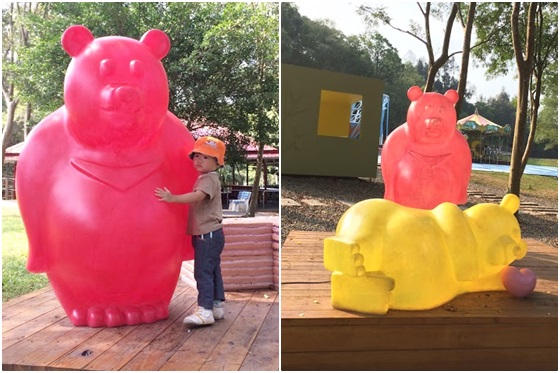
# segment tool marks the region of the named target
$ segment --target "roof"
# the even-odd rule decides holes
[[[479,114],[477,109],[475,109],[475,113],[468,116],[457,121],[457,129],[464,131],[477,131],[481,132],[488,133],[498,132],[507,133],[511,131],[511,127],[508,125],[502,126],[495,123],[486,118]]]

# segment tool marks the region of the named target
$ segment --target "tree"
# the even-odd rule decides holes
[[[296,7],[288,3],[282,3],[282,63],[286,63],[313,68],[362,76],[371,76],[372,64],[366,51],[357,48],[357,42],[355,38],[348,38],[338,30],[334,29],[329,21],[314,21],[300,15]]]
[[[39,3],[10,3],[9,8],[2,8],[2,46],[3,58],[2,81],[3,101],[7,114],[6,119],[6,123],[3,127],[2,134],[2,164],[4,164],[5,154],[6,149],[9,145],[16,125],[15,116],[16,110],[21,100],[21,95],[16,86],[18,82],[18,78],[21,74],[22,69],[29,68],[22,59],[22,56],[30,46],[30,34],[28,26],[24,22],[25,18],[30,15],[43,13],[46,7]],[[25,122],[29,121],[31,113],[31,106],[26,104]]]
[[[393,82],[397,81],[403,69],[403,65],[396,49],[390,44],[388,40],[378,33],[372,33],[349,37],[348,42],[350,46],[368,58],[371,63],[367,71],[367,76],[382,80],[386,82]]]
[[[558,146],[558,86],[557,61],[556,63],[556,67],[551,67],[551,72],[553,72],[548,78],[549,82],[544,84],[549,88],[542,101],[543,110],[539,113],[537,130],[535,136],[535,142],[544,146],[544,150],[552,149]]]
[[[406,114],[409,103],[406,93],[411,86],[422,85],[422,78],[410,63],[403,63],[396,50],[383,36],[376,32],[369,32],[362,35],[347,37],[337,30],[333,30],[328,21],[317,22],[301,16],[294,5],[287,3],[282,3],[282,62],[297,65],[379,79],[384,81],[384,93],[391,97],[391,104],[389,120],[390,130],[406,121]]]
[[[514,54],[518,71],[518,100],[511,158],[510,173],[508,183],[508,192],[513,193],[520,197],[520,183],[524,168],[522,156],[524,147],[530,147],[530,142],[527,142],[527,146],[523,146],[527,117],[528,105],[528,97],[533,61],[533,56],[535,32],[535,19],[537,7],[536,3],[531,3],[527,14],[526,35],[525,44],[524,46],[520,32],[520,3],[514,3],[511,18],[511,26]]]
[[[458,17],[463,27],[464,33],[462,54],[461,67],[457,91],[459,95],[459,99],[455,106],[457,117],[459,117],[466,92],[466,87],[468,72],[470,52],[471,50],[471,38],[475,15],[476,7],[476,3],[469,3],[468,13],[464,21],[460,5],[458,9]]]
[[[507,72],[512,66],[512,60],[518,71],[518,90],[516,120],[513,129],[513,140],[510,173],[508,184],[508,191],[519,195],[521,178],[528,160],[537,128],[541,95],[547,95],[550,90],[551,80],[547,79],[548,75],[557,75],[558,32],[557,27],[557,3],[482,3],[477,10],[477,36],[489,41],[474,52],[487,68],[490,75],[494,75]],[[491,37],[485,35],[488,31],[483,26],[488,24],[497,25]],[[552,85],[557,85],[557,79],[553,79]],[[529,133],[526,132],[529,123]],[[509,14],[511,18],[505,18]]]
[[[444,34],[441,53],[438,58],[435,57],[430,25],[431,3],[427,2],[424,8],[420,3],[416,3],[422,15],[424,23],[424,35],[422,36],[420,27],[416,24],[412,24],[408,30],[402,29],[393,25],[392,20],[387,14],[384,7],[377,7],[373,8],[368,5],[360,5],[357,12],[362,15],[366,23],[375,28],[381,22],[398,31],[410,35],[425,45],[428,55],[428,67],[427,78],[424,90],[426,92],[433,91],[433,87],[438,71],[447,61],[450,57],[459,52],[449,53],[449,44],[453,26],[458,10],[458,3],[452,3],[447,19]]]
[[[146,3],[142,2],[120,3],[41,3],[47,10],[39,16],[27,15],[24,20],[31,30],[29,47],[18,54],[22,67],[14,72],[13,80],[16,92],[21,95],[23,102],[33,102],[35,117],[40,119],[47,113],[62,105],[64,71],[71,58],[60,48],[60,38],[65,29],[72,24],[83,24],[91,30],[95,37],[121,35],[138,39],[150,28],[160,28],[169,36],[172,46],[168,55],[162,60],[168,76],[170,91],[170,110],[185,121],[190,130],[198,123],[215,123],[229,128],[228,162],[242,162],[241,145],[236,133],[241,132],[269,145],[276,145],[278,141],[278,120],[276,115],[278,102],[278,5],[270,3],[257,4],[231,3]]]
[[[535,42],[532,71],[531,70],[532,78],[530,94],[530,126],[527,144],[524,151],[521,163],[522,172],[523,171],[530,157],[531,149],[536,133],[540,108],[540,100],[543,87],[543,82],[545,71],[549,70],[551,66],[557,66],[558,50],[557,6],[557,3],[542,3],[536,7],[535,22]],[[527,32],[527,38],[529,39],[530,28],[529,24]],[[530,6],[529,13],[532,11]],[[529,53],[529,47],[526,52]]]

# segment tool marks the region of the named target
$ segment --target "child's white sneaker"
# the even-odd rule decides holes
[[[224,313],[223,306],[221,301],[214,301],[213,304],[213,316],[215,320],[220,320],[224,318]]]
[[[188,325],[212,325],[215,321],[213,315],[213,311],[204,308],[199,306],[196,312],[188,316],[183,320],[183,324]]]

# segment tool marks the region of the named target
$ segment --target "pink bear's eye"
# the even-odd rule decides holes
[[[430,105],[426,105],[424,109],[426,111],[430,111],[432,110],[432,106]]]
[[[112,75],[115,69],[115,65],[113,61],[109,59],[105,59],[101,61],[100,66],[100,71],[101,75],[106,77]]]
[[[132,60],[130,63],[130,70],[133,76],[139,77],[142,76],[143,72],[142,64],[141,61],[137,60]]]

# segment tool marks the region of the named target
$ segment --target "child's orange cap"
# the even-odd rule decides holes
[[[222,166],[224,165],[225,148],[225,144],[220,140],[211,136],[205,136],[197,139],[195,143],[194,147],[189,155],[192,160],[194,153],[198,153],[213,157],[217,159],[219,165]]]

